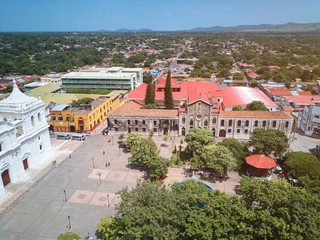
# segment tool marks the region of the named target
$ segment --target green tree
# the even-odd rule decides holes
[[[125,137],[123,133],[121,133],[119,137],[119,140],[122,141]]]
[[[234,107],[233,105],[232,111],[242,111],[243,109],[241,105],[235,105]]]
[[[248,111],[269,111],[269,109],[265,106],[263,102],[259,101],[254,101],[250,103],[249,103],[245,109],[243,110]]]
[[[192,130],[191,128],[185,138],[185,142],[187,142],[187,146],[186,149],[189,154],[192,154],[191,160],[190,162],[193,167],[201,167],[204,165],[201,161],[200,156],[202,153],[203,149],[205,146],[214,144],[214,139],[211,131],[207,128],[202,128],[204,129],[198,128],[193,128]]]
[[[159,154],[159,150],[158,150],[156,145],[152,139],[152,138],[145,139],[141,138],[141,143],[140,141],[139,145],[135,145],[131,148],[131,152],[132,156],[128,160],[134,164],[139,165],[143,167],[147,167],[149,162],[153,160],[158,158]]]
[[[169,71],[167,76],[164,92],[165,97],[164,95],[165,107],[168,109],[173,109],[174,107],[172,91],[171,84],[171,72]]]
[[[60,234],[58,237],[58,240],[77,240],[81,239],[81,236],[78,234],[72,232],[68,232],[64,234]]]
[[[222,173],[229,171],[235,170],[237,167],[237,161],[233,154],[232,153],[227,147],[221,145],[215,146],[217,145],[208,145],[203,148],[203,151],[200,157],[200,158],[205,165],[202,167],[207,167],[214,170],[216,172],[221,174]]]
[[[145,97],[145,105],[150,105],[155,104],[154,93],[153,95],[154,89],[154,85],[152,83],[148,83],[147,85]]]
[[[243,80],[244,78],[244,74],[240,73],[236,73],[233,75],[233,79],[238,80]]]
[[[133,148],[134,147],[139,147],[142,143],[142,139],[139,133],[129,133],[125,141],[125,144],[129,147]]]
[[[13,86],[12,85],[8,85],[5,90],[6,93],[9,93],[13,91]]]
[[[276,157],[280,157],[286,151],[289,146],[288,141],[288,139],[284,132],[281,131],[276,129],[267,129],[267,130],[260,128],[256,128],[253,132],[250,138],[250,146],[253,146],[254,150],[252,151],[256,154],[263,154],[267,156],[271,156],[272,154]]]
[[[258,84],[257,80],[254,79],[250,81],[250,86],[254,88],[258,86]]]
[[[320,233],[318,226],[320,219],[319,211],[320,203],[319,199],[314,195],[309,193],[303,189],[291,186],[288,182],[279,180],[275,181],[261,180],[245,177],[241,179],[240,186],[237,190],[242,195],[242,199],[247,209],[241,213],[247,229],[251,235],[251,239],[319,239]],[[253,211],[248,211],[250,209]]]
[[[234,138],[224,138],[222,141],[217,144],[218,146],[221,145],[226,147],[231,151],[233,155],[237,160],[237,163],[239,170],[245,162],[245,158],[250,155],[250,152],[248,148],[249,144],[248,142],[240,142]]]
[[[83,104],[89,104],[94,101],[94,99],[86,97],[84,98],[82,98],[78,100],[72,100],[71,105],[74,107],[79,106]]]

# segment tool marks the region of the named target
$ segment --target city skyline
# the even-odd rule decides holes
[[[313,23],[320,22],[320,18],[317,10],[320,8],[320,2],[313,0],[308,0],[303,2],[295,0],[291,1],[285,0],[278,2],[274,0],[266,1],[259,1],[247,0],[241,1],[230,0],[226,2],[214,0],[199,0],[173,1],[165,0],[160,2],[156,2],[141,0],[134,1],[124,0],[119,1],[97,0],[90,1],[86,0],[58,0],[54,1],[40,0],[33,0],[27,1],[17,0],[7,1],[1,0],[0,19],[0,31],[8,32],[13,31],[95,31],[104,30],[113,31],[124,28],[127,29],[151,29],[155,31],[165,31],[188,30],[199,27],[205,27],[220,26],[225,27],[243,25],[276,24],[284,24],[288,22],[301,23]]]

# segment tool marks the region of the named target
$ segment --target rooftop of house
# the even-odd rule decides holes
[[[276,96],[290,96],[293,94],[290,91],[284,88],[265,88],[267,92],[269,92],[271,95]]]
[[[178,110],[155,109],[141,109],[141,105],[133,101],[131,101],[114,110],[109,113],[108,116],[141,116],[166,117],[177,117],[178,115]]]

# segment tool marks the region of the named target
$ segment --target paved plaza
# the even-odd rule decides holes
[[[131,155],[118,148],[117,142],[119,135],[103,136],[98,129],[96,134],[87,137],[84,142],[69,140],[59,140],[51,138],[54,152],[46,161],[47,166],[42,166],[44,170],[30,169],[30,178],[23,184],[10,184],[7,189],[7,198],[3,198],[0,206],[2,211],[11,198],[18,192],[24,191],[23,198],[14,205],[12,209],[0,219],[0,239],[47,240],[57,239],[57,235],[70,231],[78,233],[83,238],[89,233],[93,236],[97,229],[97,224],[103,216],[113,216],[116,212],[114,207],[120,200],[116,192],[125,187],[135,187],[137,179],[143,179],[143,172],[128,168],[128,157]],[[228,180],[219,182],[207,179],[195,172],[194,178],[202,181],[213,188],[227,193],[231,195],[235,194],[235,189],[239,184],[241,178],[237,172],[228,173]],[[175,145],[179,145],[181,137],[171,138],[167,143],[167,147],[162,146],[164,136],[154,136],[153,138],[160,150],[163,157],[169,157]],[[171,167],[169,171],[169,175],[165,180],[166,185],[192,178],[189,173],[187,176],[184,167]],[[314,146],[318,141],[298,135],[296,140],[290,146],[294,150],[301,148],[306,151]],[[54,159],[56,164],[51,164]]]

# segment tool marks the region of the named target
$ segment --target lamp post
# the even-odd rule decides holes
[[[98,173],[99,179],[99,185],[101,185],[101,173],[100,172]]]
[[[92,160],[92,168],[95,168],[94,160],[93,156],[91,160]]]
[[[68,226],[65,226],[70,230],[71,229],[71,225],[70,216],[68,216]]]
[[[64,192],[64,197],[63,201],[66,202],[67,202],[66,191],[65,189]]]

